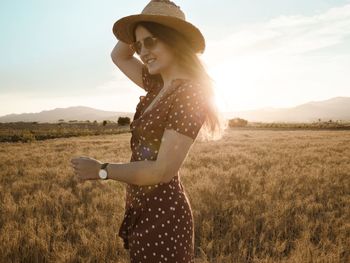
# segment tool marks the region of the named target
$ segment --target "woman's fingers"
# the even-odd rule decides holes
[[[95,173],[96,167],[99,162],[99,161],[93,158],[91,158],[87,156],[78,156],[80,157],[75,157],[70,160],[72,168],[74,169],[75,177],[80,182],[84,182],[82,181],[96,179]]]
[[[79,159],[83,159],[80,157],[75,157],[70,160],[71,164],[71,166],[74,170],[74,178],[79,182],[77,183],[81,183],[85,180],[83,180],[81,175],[80,174],[79,163]]]
[[[80,157],[74,157],[70,159],[72,160],[70,160],[72,164],[78,164],[79,163],[79,159],[86,159],[87,157],[82,156]]]

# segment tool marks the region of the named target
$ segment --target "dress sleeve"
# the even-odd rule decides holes
[[[172,129],[182,134],[191,137],[194,141],[202,126],[205,121],[207,113],[206,106],[207,106],[206,102],[205,97],[199,86],[192,84],[189,83],[181,85],[175,92],[175,95],[169,110],[166,121],[165,125],[165,129]]]
[[[148,92],[154,89],[154,88],[158,88],[163,85],[163,80],[160,74],[156,74],[154,75],[150,74],[146,65],[144,64],[143,63],[142,70],[142,76],[143,88]]]

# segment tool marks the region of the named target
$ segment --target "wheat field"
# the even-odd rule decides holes
[[[179,172],[194,214],[196,263],[252,262],[256,263],[285,262],[350,262],[350,131],[313,131],[249,130],[231,129],[221,140],[214,142],[196,142]],[[87,181],[82,184],[76,183],[70,163],[71,156],[90,156],[101,161],[116,162],[128,162],[131,154],[129,146],[130,133],[120,134],[65,138],[25,143],[0,143],[0,262],[128,262],[128,252],[123,249],[122,241],[116,234],[123,218],[125,189],[124,183],[115,181]]]

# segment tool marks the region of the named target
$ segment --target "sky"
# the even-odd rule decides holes
[[[311,101],[325,100],[336,96],[350,96],[350,0],[263,0],[219,0],[213,1],[173,0],[186,14],[186,20],[196,25],[206,38],[206,50],[200,57],[213,80],[218,106],[223,111],[235,111],[271,107],[291,107]],[[86,106],[104,110],[134,112],[140,95],[144,95],[145,91],[132,82],[113,64],[110,55],[117,41],[112,32],[112,27],[115,21],[125,16],[140,13],[149,1],[139,0],[128,1],[110,0],[99,1],[95,0],[56,1],[32,0],[2,0],[0,4],[0,116],[15,113],[31,113],[74,106]]]

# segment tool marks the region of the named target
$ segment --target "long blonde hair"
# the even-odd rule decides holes
[[[185,37],[177,31],[173,29],[158,23],[146,21],[140,21],[135,27],[135,28],[140,25],[147,29],[152,35],[158,38],[162,41],[173,51],[179,65],[184,71],[189,73],[195,80],[200,83],[207,98],[207,104],[208,108],[206,121],[204,123],[201,130],[201,140],[214,140],[221,139],[224,134],[225,130],[228,126],[228,122],[227,121],[219,110],[217,105],[215,102],[215,94],[213,86],[214,81],[208,74],[203,62],[196,52],[193,49]]]

